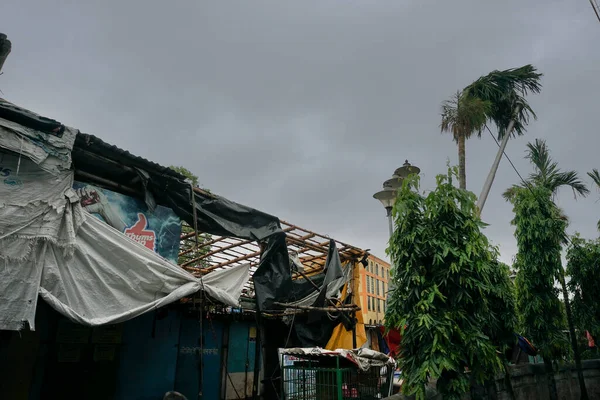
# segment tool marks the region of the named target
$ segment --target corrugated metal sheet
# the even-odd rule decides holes
[[[148,172],[156,173],[169,176],[183,180],[187,179],[180,174],[169,168],[139,156],[134,155],[128,151],[106,142],[96,136],[89,134],[80,132],[76,138],[74,151],[81,150],[89,151],[105,157],[109,159],[118,161],[130,167],[137,167],[145,170]]]

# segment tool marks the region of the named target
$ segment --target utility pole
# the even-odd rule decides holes
[[[5,61],[7,57],[11,51],[11,43],[8,39],[6,34],[0,33],[0,74]]]

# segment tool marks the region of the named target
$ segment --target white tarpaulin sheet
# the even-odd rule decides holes
[[[25,322],[33,329],[38,294],[56,310],[79,324],[98,325],[125,321],[203,289],[210,297],[232,306],[238,306],[242,288],[250,277],[248,264],[209,273],[202,281],[101,221],[84,212],[72,188],[72,171],[60,171],[54,175],[42,170],[29,159],[3,154],[2,169],[11,171],[9,181],[0,182],[0,330],[20,330]]]
[[[22,155],[32,160],[43,169],[53,174],[57,174],[61,171],[68,170],[71,164],[71,151],[77,132],[75,129],[66,127],[60,137],[52,134],[35,130],[5,119],[0,118],[0,147]]]
[[[362,371],[367,371],[373,367],[382,367],[388,365],[394,365],[395,363],[394,359],[382,353],[369,349],[358,349],[354,350],[344,349],[337,349],[333,351],[326,350],[319,347],[313,347],[311,348],[293,348],[279,349],[280,354],[287,355],[323,357],[342,357],[356,364]]]

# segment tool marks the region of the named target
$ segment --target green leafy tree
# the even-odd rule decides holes
[[[506,334],[499,332],[501,325],[510,324],[509,318],[499,317],[490,320],[491,310],[503,308],[500,303],[511,303],[500,293],[495,291],[493,284],[497,253],[480,230],[484,225],[477,215],[474,194],[453,186],[453,179],[457,174],[456,169],[449,169],[448,174],[437,176],[437,188],[425,196],[418,193],[418,177],[413,175],[406,179],[399,191],[393,213],[395,228],[387,253],[394,262],[393,282],[395,289],[391,292],[385,321],[388,327],[400,329],[402,333],[401,352],[398,360],[403,373],[405,394],[416,394],[417,399],[423,399],[428,379],[437,379],[437,388],[447,399],[458,399],[470,389],[470,377],[464,368],[469,368],[473,379],[480,384],[490,379],[502,368],[502,363],[496,352],[497,347],[489,336],[494,334],[499,341]],[[494,293],[497,297],[497,303],[490,299]]]
[[[209,266],[210,262],[210,258],[204,258],[205,255],[210,252],[211,248],[207,243],[211,240],[211,236],[204,233],[198,233],[194,234],[194,228],[184,221],[182,224],[182,231],[180,243],[180,251],[178,261],[178,265],[188,265],[192,267],[204,268]],[[199,178],[183,166],[170,166],[171,169],[186,177],[186,180],[194,187],[199,187]]]
[[[570,290],[573,295],[572,306],[573,304],[573,313],[578,326],[583,331],[587,330],[595,338],[600,338],[600,250],[600,240],[585,240],[578,236],[572,237],[571,244],[567,252],[567,272],[570,277],[569,286]]]
[[[170,166],[169,168],[180,174],[184,176],[189,183],[191,183],[194,187],[198,187],[199,185],[199,181],[198,177],[191,172],[191,171],[186,168],[182,166]]]
[[[490,311],[487,316],[484,332],[490,339],[497,348],[500,353],[500,358],[503,363],[505,376],[505,384],[512,399],[515,399],[515,396],[508,366],[510,356],[507,352],[511,353],[516,341],[515,332],[518,324],[516,309],[516,301],[515,286],[510,277],[511,272],[509,266],[501,262],[497,262],[491,267],[490,281],[491,287],[487,297]],[[494,389],[493,380],[487,386]]]
[[[530,226],[531,232],[520,231],[517,226],[517,241],[519,241],[519,234],[529,234],[541,240],[543,235],[547,235],[547,243],[540,240],[539,245],[544,243],[548,245],[553,241],[546,259],[537,261],[548,264],[548,268],[553,269],[554,273],[551,278],[558,280],[562,289],[563,301],[570,333],[571,345],[575,358],[581,391],[583,399],[587,399],[587,394],[580,359],[573,317],[571,311],[568,291],[565,279],[565,272],[562,266],[561,255],[562,245],[567,243],[566,229],[568,221],[561,211],[553,202],[560,188],[565,187],[570,188],[576,196],[586,196],[590,191],[579,177],[577,171],[564,171],[559,168],[558,163],[551,158],[549,149],[544,140],[536,139],[534,143],[528,143],[526,157],[534,167],[534,171],[530,174],[526,182],[521,185],[516,185],[508,189],[504,194],[505,198],[512,201],[516,211],[516,199],[523,198],[522,194],[532,195],[534,191],[540,204],[540,209],[547,209],[547,214],[538,214],[540,224],[549,223],[548,228]],[[542,233],[534,231],[536,229],[545,229]]]
[[[560,321],[557,317],[561,311],[561,304],[558,298],[558,291],[554,286],[554,280],[561,267],[560,253],[566,222],[558,208],[551,200],[552,191],[542,186],[533,186],[529,190],[522,188],[513,191],[510,198],[515,216],[512,222],[515,227],[518,251],[515,262],[517,270],[516,281],[520,331],[538,347],[545,363],[548,377],[551,399],[558,399],[552,364],[552,360],[565,354],[566,339],[561,330]]]
[[[442,132],[451,132],[454,140],[457,144],[458,149],[459,181],[459,187],[466,190],[466,140],[471,138],[474,133],[480,138],[491,111],[492,102],[483,100],[465,93],[457,92],[452,98],[442,103],[442,120],[440,126]]]

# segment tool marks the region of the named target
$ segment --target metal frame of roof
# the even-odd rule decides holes
[[[184,181],[185,177],[173,170],[119,148],[104,141],[94,135],[78,132],[72,153],[75,177],[89,180],[113,190],[136,196],[143,196],[145,189],[136,171],[140,169],[158,175]],[[180,266],[199,277],[216,270],[229,268],[242,264],[249,264],[251,277],[257,269],[262,251],[261,246],[258,242],[230,237],[198,233],[211,237],[199,247],[210,246],[210,250],[203,256],[183,262]],[[297,255],[304,268],[305,277],[321,273],[327,260],[330,238],[284,221],[280,221],[282,230],[286,233],[286,241],[289,255]],[[42,130],[58,135],[64,127],[60,122],[38,115],[0,98],[0,116],[4,117],[34,129]],[[359,261],[367,252],[354,246],[335,240],[342,263],[353,260]],[[191,233],[181,237],[182,242],[195,243],[195,234]],[[194,191],[209,197],[219,197],[196,187]],[[252,279],[246,287],[246,295],[253,293]],[[93,175],[100,164],[102,167],[101,176]],[[299,278],[298,273],[293,273],[292,279]],[[179,255],[185,257],[186,251]],[[203,268],[199,268],[197,264],[202,264]]]
[[[209,239],[199,244],[199,248],[206,247],[211,248],[206,253],[198,257],[185,259],[188,254],[193,253],[195,249],[195,232],[181,235],[181,243],[188,242],[187,250],[180,252],[179,256],[185,260],[179,264],[186,270],[199,277],[216,270],[227,269],[242,264],[249,264],[251,277],[257,269],[261,254],[261,246],[259,242],[223,236],[207,235],[201,231],[197,233]],[[326,235],[320,234],[292,224],[285,221],[280,221],[282,229],[285,233],[288,252],[291,256],[297,255],[304,268],[304,275],[310,276],[323,272],[324,266],[326,262],[331,238]],[[360,260],[368,253],[364,250],[334,239],[341,259],[342,263],[350,261],[355,262]],[[252,278],[244,290],[246,296],[253,292]],[[293,279],[300,278],[299,274],[295,272],[292,277]]]

